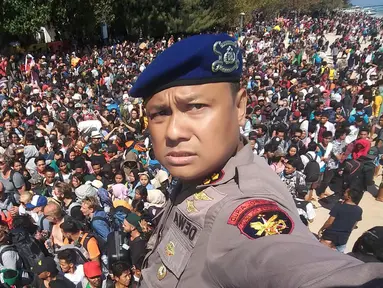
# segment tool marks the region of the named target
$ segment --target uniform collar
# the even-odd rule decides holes
[[[210,187],[211,186],[215,186],[223,184],[229,181],[235,177],[236,173],[236,167],[243,165],[249,164],[253,162],[254,156],[250,144],[247,144],[247,140],[244,140],[244,144],[246,144],[236,155],[230,158],[222,170],[218,173],[214,173],[204,181],[201,185],[197,186],[197,189]]]

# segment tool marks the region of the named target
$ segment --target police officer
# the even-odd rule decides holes
[[[173,175],[181,180],[171,196],[164,210],[160,221],[148,244],[150,251],[146,257],[142,273],[141,287],[187,288],[192,287],[329,287],[358,286],[383,276],[383,265],[374,263],[365,264],[351,257],[332,250],[320,244],[301,222],[291,196],[283,184],[262,159],[254,155],[246,140],[240,136],[240,128],[245,122],[247,97],[246,91],[239,86],[242,69],[242,55],[235,40],[225,34],[194,36],[176,43],[157,57],[140,76],[130,92],[133,97],[141,97],[145,100],[150,132],[156,157]]]

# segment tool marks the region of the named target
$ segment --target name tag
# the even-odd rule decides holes
[[[199,233],[201,230],[201,228],[188,219],[188,218],[177,209],[174,212],[173,220],[173,224],[179,229],[186,238],[188,240],[192,243],[192,247],[193,246],[195,245],[198,238]]]

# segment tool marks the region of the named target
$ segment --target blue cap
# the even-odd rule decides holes
[[[190,37],[174,44],[159,55],[141,74],[132,88],[129,93],[132,97],[136,97],[148,98],[161,91],[171,87],[191,85],[197,85],[209,83],[228,82],[239,82],[242,71],[242,54],[235,39],[226,34],[204,34]]]
[[[46,197],[41,195],[34,195],[32,198],[31,202],[26,204],[25,207],[30,210],[35,208],[38,207],[43,207],[47,205],[47,201],[48,202]]]

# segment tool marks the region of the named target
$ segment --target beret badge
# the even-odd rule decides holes
[[[212,63],[212,72],[216,72],[220,71],[224,73],[230,73],[239,68],[239,64],[240,62],[238,58],[239,49],[238,49],[237,43],[229,40],[223,42],[219,41],[215,42],[213,46],[213,50],[216,55],[218,55],[218,59]]]

